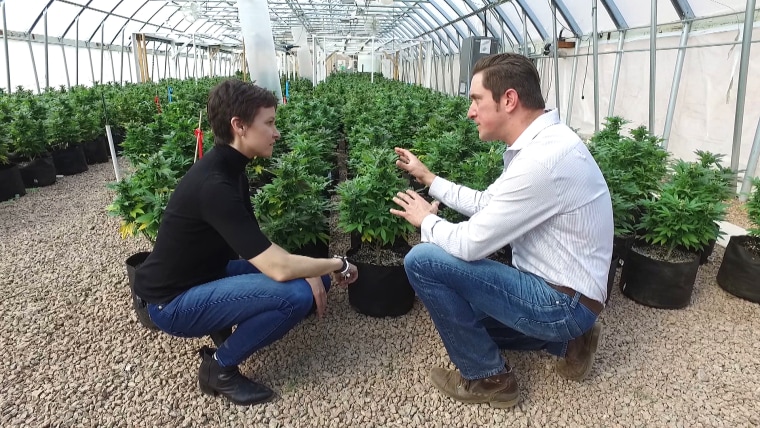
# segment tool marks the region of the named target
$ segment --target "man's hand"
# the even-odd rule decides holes
[[[324,315],[326,311],[327,301],[327,294],[324,287],[321,277],[314,277],[310,278],[305,278],[311,287],[315,302],[316,302],[316,312],[320,320]]]
[[[405,192],[398,192],[396,197],[392,200],[404,210],[390,209],[390,213],[403,218],[413,225],[419,228],[425,217],[432,214],[437,214],[438,210],[439,202],[435,200],[432,204],[427,202],[422,196],[412,190],[408,190]]]
[[[415,178],[419,182],[426,186],[430,186],[435,178],[435,174],[431,173],[427,167],[413,154],[408,150],[396,147],[394,150],[400,159],[396,161],[396,165],[401,169],[407,172]]]
[[[339,286],[346,286],[355,282],[358,278],[358,268],[354,265],[349,262],[349,269],[345,276],[338,273],[332,273],[331,275],[334,283]]]

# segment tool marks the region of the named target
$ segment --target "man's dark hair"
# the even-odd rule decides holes
[[[228,79],[218,84],[210,91],[207,106],[208,119],[214,134],[215,144],[230,144],[234,139],[230,122],[233,117],[237,116],[247,125],[252,123],[260,108],[276,107],[278,103],[277,99],[271,91],[253,84],[235,79]]]
[[[494,101],[499,102],[502,95],[511,88],[516,91],[521,102],[526,107],[532,109],[545,109],[545,104],[541,90],[539,73],[531,61],[523,55],[512,53],[502,53],[483,57],[476,62],[472,74],[482,73],[482,79],[484,88],[492,92]]]

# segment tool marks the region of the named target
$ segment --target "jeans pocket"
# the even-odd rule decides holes
[[[522,317],[518,319],[515,325],[516,330],[530,337],[551,342],[561,342],[570,340],[574,337],[573,332],[574,329],[569,326],[567,318],[553,321],[541,321]]]

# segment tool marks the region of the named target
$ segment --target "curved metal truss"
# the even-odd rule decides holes
[[[644,26],[648,19],[645,12],[640,20],[640,5],[620,0],[451,0],[272,0],[268,2],[275,43],[281,50],[293,43],[292,28],[301,26],[325,48],[352,54],[368,49],[373,38],[377,49],[392,50],[397,46],[423,41],[431,41],[439,54],[457,53],[460,39],[471,36],[488,36],[501,38],[504,45],[534,44],[551,40],[554,23],[551,5],[557,5],[557,24],[563,37],[575,37],[591,33],[591,3],[598,2],[601,6],[598,17],[600,32],[622,30]],[[42,34],[46,16],[55,17],[55,23],[48,19],[48,35],[59,40],[74,39],[89,43],[102,41],[106,45],[118,44],[124,33],[126,46],[131,46],[130,34],[135,33],[154,34],[182,45],[189,43],[234,47],[242,46],[236,0],[40,0],[0,1],[13,19],[8,22],[8,31],[27,35]],[[659,5],[658,22],[665,23],[724,13],[738,13],[744,9],[740,0],[725,0],[719,3],[708,0],[662,0]]]

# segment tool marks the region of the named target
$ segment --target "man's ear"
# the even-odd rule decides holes
[[[500,102],[506,111],[511,111],[515,109],[519,100],[518,93],[513,89],[511,88],[506,90]]]

